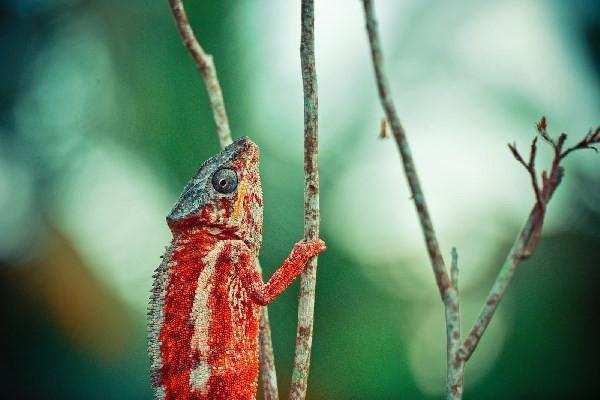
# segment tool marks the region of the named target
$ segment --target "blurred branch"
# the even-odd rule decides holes
[[[458,261],[456,251],[453,249],[451,275],[448,275],[419,181],[404,129],[401,124],[394,105],[389,84],[383,68],[383,58],[378,30],[373,8],[372,0],[363,0],[367,30],[380,101],[388,119],[400,153],[406,177],[413,197],[437,284],[445,309],[447,340],[447,399],[462,399],[465,364],[477,347],[518,267],[519,263],[533,253],[539,241],[548,202],[561,181],[563,174],[563,169],[560,163],[571,152],[581,149],[592,149],[598,151],[594,146],[600,143],[600,128],[591,131],[576,145],[563,151],[567,135],[563,133],[555,140],[547,132],[546,120],[544,116],[537,125],[538,135],[554,148],[554,158],[549,172],[543,171],[541,175],[541,188],[535,166],[537,147],[537,137],[531,142],[529,158],[526,163],[514,144],[509,144],[509,148],[517,161],[524,166],[529,173],[536,200],[535,204],[524,226],[517,237],[474,325],[461,345],[460,314],[458,284]]]
[[[447,339],[447,394],[456,393],[459,395],[455,397],[449,395],[448,398],[455,399],[459,399],[462,394],[462,389],[464,374],[463,362],[456,356],[460,348],[461,344],[460,303],[458,284],[459,271],[458,264],[458,254],[456,248],[452,248],[451,277],[451,288],[448,289],[448,299],[445,308],[446,331]]]
[[[318,142],[318,108],[317,81],[314,48],[314,0],[302,0],[301,9],[301,35],[300,50],[304,99],[304,237],[306,241],[318,239],[320,215],[319,208]],[[298,312],[298,322],[292,379],[289,396],[289,400],[302,400],[306,397],[311,353],[313,331],[317,257],[313,257],[300,277],[300,286]]]
[[[221,149],[232,143],[232,137],[225,108],[223,97],[212,56],[206,53],[196,38],[190,25],[183,5],[182,0],[168,0],[180,35],[184,44],[199,70],[205,85],[209,98],[216,126],[216,131]],[[259,340],[260,352],[260,369],[265,400],[279,400],[276,371],[269,319],[267,306],[261,307]],[[255,259],[255,266],[262,277],[262,270],[259,260]]]
[[[458,286],[458,268],[457,253],[453,249],[452,260],[452,281],[448,274],[433,225],[411,153],[406,133],[401,123],[394,104],[390,86],[383,65],[383,54],[372,0],[363,0],[366,22],[366,26],[379,97],[397,145],[420,224],[436,282],[444,306],[447,337],[448,377],[448,394],[451,386],[459,387],[462,393],[462,366],[454,364],[455,356],[460,347],[460,320]]]
[[[565,169],[559,164],[566,156],[576,150],[592,148],[594,144],[600,143],[600,128],[590,132],[576,145],[563,151],[563,147],[567,137],[563,132],[556,140],[550,137],[546,131],[546,120],[544,116],[537,126],[539,135],[553,147],[554,156],[549,173],[542,170],[542,189],[535,187],[536,179],[532,179],[537,202],[533,207],[525,224],[519,233],[500,271],[498,276],[487,297],[479,316],[459,350],[458,357],[465,361],[469,359],[477,347],[482,336],[489,324],[497,308],[521,261],[532,255],[536,248],[540,238],[547,206],[553,194],[561,182]],[[534,166],[535,152],[535,146],[532,145],[530,152],[530,162],[525,167],[532,176],[538,176]],[[508,145],[516,160],[522,164],[522,158],[514,145]]]
[[[196,38],[189,22],[183,5],[182,0],[168,0],[180,35],[184,44],[199,70],[206,87],[216,126],[217,133],[221,147],[225,146],[233,142],[225,108],[222,92],[217,75],[216,69],[211,55],[206,53]]]
[[[446,291],[450,286],[449,278],[428,209],[411,153],[406,133],[399,119],[393,100],[389,83],[383,67],[383,55],[372,0],[363,0],[366,20],[366,27],[368,35],[372,59],[380,100],[398,147],[405,173],[415,206],[423,234],[440,295],[444,301],[446,295]]]

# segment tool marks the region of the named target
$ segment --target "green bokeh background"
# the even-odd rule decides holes
[[[201,162],[219,150],[203,84],[177,35],[166,1],[6,0],[0,3],[0,278],[0,397],[10,399],[151,399],[144,313],[153,271],[170,236],[164,218],[183,186]],[[424,176],[426,193],[439,193],[438,182],[449,182],[448,199],[432,198],[434,222],[439,221],[443,248],[458,245],[464,276],[464,326],[469,327],[533,198],[526,178],[503,146],[514,139],[524,148],[538,116],[548,112],[551,131],[565,129],[576,137],[598,122],[600,99],[598,87],[600,6],[594,1],[485,2],[465,1],[449,6],[436,1],[378,1],[390,73]],[[321,170],[322,230],[329,249],[319,260],[315,330],[309,390],[310,399],[442,399],[444,387],[444,347],[443,314],[392,140],[377,140],[380,118],[358,1],[317,1],[317,65],[321,92]],[[597,324],[600,233],[600,160],[590,152],[567,164],[567,179],[551,206],[549,226],[534,257],[523,264],[481,346],[466,370],[466,399],[525,398],[585,398],[595,392],[598,358]],[[264,243],[260,258],[268,277],[302,235],[302,95],[299,71],[299,1],[185,2],[195,32],[216,61],[234,136],[249,135],[260,147],[265,210]],[[296,282],[269,307],[281,394],[285,397],[290,378],[296,327],[297,286]],[[474,60],[493,72],[492,76],[461,66],[453,29],[483,15],[509,29],[504,33],[484,26],[491,57]],[[450,84],[459,92],[483,96],[486,102],[460,113],[462,118],[479,121],[462,130],[451,113],[436,120],[436,106],[414,100],[424,81],[434,97],[443,99]],[[524,65],[536,62],[549,81],[518,87],[513,71],[492,68],[498,51]],[[462,207],[463,177],[445,174],[459,161],[467,175],[474,170],[481,185],[468,190]],[[541,30],[540,52],[529,57],[510,50]],[[418,123],[425,114],[447,136],[438,138]],[[515,180],[498,192],[504,181],[487,171],[493,164]],[[521,39],[509,28],[534,15],[526,24]],[[501,153],[479,146],[481,137],[487,138]],[[380,208],[390,223],[369,216]],[[490,134],[499,118],[511,121]],[[427,153],[440,154],[433,163],[422,157]],[[409,111],[420,106],[420,117]],[[545,12],[538,19],[531,9]],[[340,81],[347,92],[337,93]]]

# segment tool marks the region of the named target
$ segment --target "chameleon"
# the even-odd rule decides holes
[[[156,399],[162,400],[231,399],[249,400],[256,398],[258,374],[258,343],[260,307],[268,304],[281,294],[304,269],[310,259],[325,250],[325,243],[321,239],[296,243],[287,259],[265,284],[255,265],[262,242],[263,210],[262,190],[259,173],[259,147],[247,137],[242,137],[202,164],[185,188],[166,219],[173,238],[153,276],[154,280],[148,310],[148,349],[151,367],[151,379]]]

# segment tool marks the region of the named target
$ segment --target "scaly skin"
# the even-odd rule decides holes
[[[276,271],[267,284],[263,282],[254,265],[262,240],[262,193],[258,168],[259,158],[258,146],[243,137],[203,164],[186,188],[167,219],[173,238],[156,273],[149,309],[149,349],[152,371],[152,381],[157,399],[171,400],[206,399],[255,399],[257,389],[259,316],[260,306],[270,303],[301,273],[310,258],[324,251],[326,245],[320,240],[297,243],[283,265]]]

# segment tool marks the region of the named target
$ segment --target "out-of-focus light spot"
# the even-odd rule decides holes
[[[575,42],[568,41],[568,34],[563,27],[569,21],[553,14],[553,9],[548,7],[549,3],[512,0],[500,2],[485,2],[481,4],[481,11],[456,28],[455,60],[492,89],[509,88],[518,94],[528,97],[533,104],[551,116],[551,120],[565,122],[566,126],[558,126],[558,130],[569,128],[578,130],[587,127],[588,121],[597,116],[600,105],[597,91],[589,89],[594,87],[594,78],[591,66]]]
[[[52,1],[44,0],[4,0],[5,4],[3,6],[11,9],[17,12],[17,13],[25,15],[40,14],[56,8],[64,6],[70,3],[73,4],[78,2],[78,0],[50,0]]]
[[[258,130],[249,134],[262,137],[263,146],[268,146],[282,156],[301,163],[302,157],[303,125],[303,104],[300,62],[298,49],[300,38],[300,16],[297,8],[285,2],[271,0],[259,3],[247,2],[238,8],[236,26],[242,32],[254,32],[252,36],[240,33],[240,39],[248,44],[241,47],[252,50],[248,55],[249,64],[240,64],[238,68],[247,68],[255,78],[250,81],[249,104],[258,105],[256,122]],[[332,0],[315,4],[315,33],[315,48],[317,63],[320,116],[328,116],[320,119],[320,147],[322,152],[335,149],[345,128],[357,121],[355,117],[362,116],[365,109],[365,93],[374,93],[371,80],[372,72],[367,56],[369,51],[363,29],[364,21],[360,2],[348,2],[344,0]],[[378,3],[384,21],[392,23],[390,9],[405,8],[408,4],[404,1]],[[268,25],[260,21],[271,20]]]
[[[414,95],[414,103],[407,108],[412,134],[411,143],[415,160],[442,248],[449,255],[451,246],[457,246],[461,257],[462,281],[465,287],[477,282],[486,270],[480,266],[506,234],[506,227],[495,224],[497,216],[514,214],[512,219],[516,225],[526,216],[532,199],[527,176],[511,158],[502,139],[502,132],[515,128],[509,120],[494,116],[490,105],[483,102],[476,103],[476,91],[463,93],[460,86],[444,81],[433,81]],[[330,240],[335,240],[365,267],[369,275],[394,276],[397,286],[395,292],[401,296],[417,295],[430,287],[432,276],[414,206],[401,167],[401,162],[395,144],[391,140],[380,142],[375,139],[363,146],[360,158],[347,169],[341,172],[328,198],[323,199],[324,228]],[[428,117],[425,104],[446,122],[438,125]],[[480,114],[468,115],[460,110],[478,108]],[[488,120],[482,120],[481,114],[488,114]],[[448,132],[460,132],[460,135],[447,135]]]
[[[11,154],[7,152],[8,144],[3,142],[0,131],[0,211],[0,258],[9,261],[11,265],[18,264],[35,255],[39,247],[37,229],[41,224],[36,219],[38,215],[33,203],[32,192],[33,181],[29,171]]]
[[[16,119],[18,132],[38,169],[37,173],[44,177],[51,204],[50,218],[63,230],[90,267],[119,295],[138,310],[146,306],[151,285],[152,273],[160,261],[159,257],[170,240],[164,218],[170,205],[166,194],[148,168],[135,155],[107,141],[105,133],[131,128],[123,125],[122,101],[118,78],[115,74],[102,22],[86,14],[71,19],[58,31],[48,48],[38,57],[31,70],[31,85],[29,91],[23,95],[16,109]]]
[[[168,197],[151,173],[134,155],[115,147],[99,146],[79,159],[75,168],[64,179],[56,190],[54,204],[56,216],[70,239],[82,253],[85,260],[103,280],[130,304],[139,309],[146,307],[154,269],[158,266],[161,254],[171,238],[164,217],[171,206]]]
[[[102,133],[118,127],[119,115],[116,109],[115,94],[117,87],[104,32],[96,19],[81,14],[79,19],[72,20],[57,33],[50,41],[50,45],[37,57],[29,72],[31,77],[29,90],[21,97],[15,112],[15,116],[18,132],[36,164],[43,164],[44,174],[52,174],[69,165],[76,152],[91,138],[102,137]]]
[[[414,314],[410,321],[415,321],[416,327],[409,340],[409,362],[416,383],[421,390],[428,395],[438,395],[445,392],[446,378],[446,342],[444,321],[438,305],[425,309],[419,308]],[[501,351],[505,342],[507,329],[506,312],[505,306],[495,316],[467,367],[468,378],[465,382],[466,388],[473,386],[488,373]],[[469,315],[473,314],[479,302],[463,302],[462,307]],[[463,330],[467,332],[471,325],[465,324]]]

